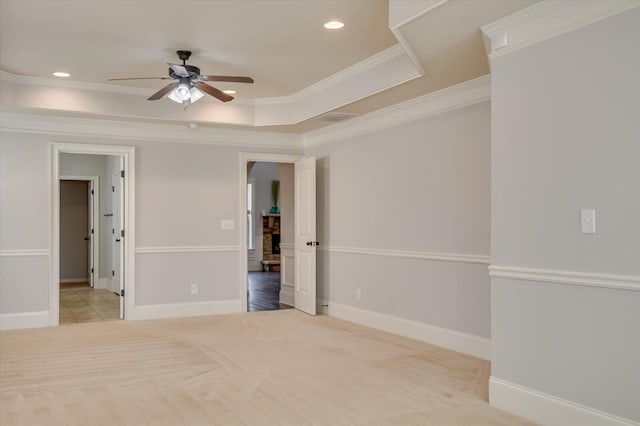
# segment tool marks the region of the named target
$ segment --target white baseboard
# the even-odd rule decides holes
[[[140,320],[154,319],[175,318],[235,313],[241,312],[241,299],[234,299],[232,300],[208,301],[203,302],[183,303],[148,305],[138,305],[133,308],[133,318],[127,319]]]
[[[489,399],[491,405],[508,412],[544,425],[556,425],[560,426],[569,425],[591,426],[624,425],[638,425],[638,423],[582,405],[497,378],[492,376],[489,381]]]
[[[116,292],[120,289],[117,289],[113,288],[114,281],[112,279],[106,278],[100,278],[95,281],[94,288],[97,289],[105,289],[110,290]]]
[[[12,313],[6,314],[0,314],[0,330],[21,329],[30,328],[49,327],[49,311],[37,311],[35,312]]]
[[[295,306],[294,297],[294,290],[293,286],[281,285],[281,289],[279,295],[279,303],[291,306]]]
[[[490,339],[453,330],[439,327],[393,316],[335,303],[329,301],[326,310],[328,315],[384,331],[404,336],[487,360],[491,360],[491,343]]]
[[[62,283],[84,283],[89,282],[89,278],[87,277],[83,278],[70,278],[60,279],[59,282]]]

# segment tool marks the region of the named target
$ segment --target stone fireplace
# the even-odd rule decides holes
[[[262,216],[263,230],[263,261],[262,259],[263,270],[268,271],[280,271],[280,214],[267,214]]]

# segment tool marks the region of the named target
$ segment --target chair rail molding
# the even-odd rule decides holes
[[[561,270],[550,270],[507,266],[489,265],[490,278],[502,278],[531,281],[545,282],[557,284],[576,285],[607,288],[625,290],[640,291],[640,276],[628,275],[618,275],[599,273],[581,272]]]

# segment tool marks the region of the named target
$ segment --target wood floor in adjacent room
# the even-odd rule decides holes
[[[312,317],[295,310],[284,310],[180,319],[141,321],[117,321],[70,325],[62,327],[0,332],[0,425],[11,425],[520,425],[528,423],[489,406],[486,401],[490,364],[486,361],[325,316]]]

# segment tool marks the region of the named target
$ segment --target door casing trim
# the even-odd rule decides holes
[[[304,155],[278,154],[241,152],[239,156],[239,210],[238,221],[240,233],[239,280],[239,289],[241,304],[241,312],[247,312],[248,308],[247,303],[247,287],[248,265],[247,230],[246,217],[247,205],[246,201],[247,195],[247,164],[250,162],[293,163],[304,158]]]

